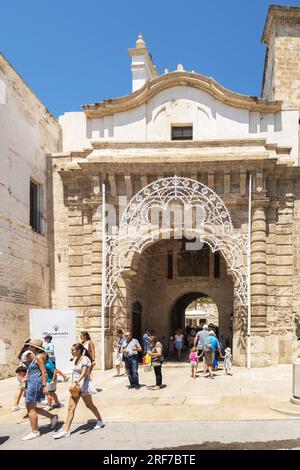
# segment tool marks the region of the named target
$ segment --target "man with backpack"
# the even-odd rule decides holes
[[[216,337],[215,333],[211,330],[203,347],[203,351],[200,355],[199,357],[203,357],[204,355],[205,361],[205,365],[208,372],[206,376],[207,377],[213,379],[214,377],[212,373],[213,364],[215,356],[216,351],[218,351],[220,357],[222,357],[222,355],[219,341]]]

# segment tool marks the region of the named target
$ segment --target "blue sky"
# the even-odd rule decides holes
[[[0,50],[20,74],[45,105],[56,117],[64,112],[80,110],[80,105],[128,94],[131,90],[130,60],[126,49],[134,47],[138,32],[142,33],[159,72],[163,73],[164,69],[174,70],[179,62],[189,71],[193,70],[214,78],[225,87],[237,92],[252,95],[260,95],[264,61],[265,47],[260,42],[268,7],[272,3],[267,0],[154,0],[150,1],[134,0],[50,0],[15,0],[10,2],[1,0]],[[281,0],[280,5],[300,6],[300,1]]]

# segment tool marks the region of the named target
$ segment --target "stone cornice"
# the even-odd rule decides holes
[[[52,159],[57,162],[58,166],[68,167],[70,170],[79,168],[87,162],[92,163],[112,164],[110,165],[141,163],[157,164],[162,163],[199,162],[203,163],[209,161],[213,162],[220,161],[225,164],[230,161],[244,159],[245,162],[257,159],[262,160],[267,159],[278,158],[280,162],[284,158],[284,163],[291,165],[293,162],[289,158],[291,147],[282,147],[275,143],[267,143],[266,139],[258,138],[249,139],[238,139],[191,141],[153,141],[149,142],[141,141],[126,142],[108,141],[92,141],[93,148],[90,150],[52,154]]]
[[[289,167],[284,164],[279,164],[277,158],[260,158],[254,156],[246,160],[238,157],[227,159],[229,160],[207,158],[200,161],[187,159],[181,161],[171,160],[163,162],[157,162],[155,171],[153,168],[153,163],[146,159],[138,162],[119,161],[113,163],[105,161],[92,161],[80,162],[76,165],[70,165],[68,162],[60,166],[59,173],[63,179],[71,179],[76,176],[80,180],[91,177],[97,173],[102,174],[127,174],[136,175],[147,174],[152,175],[156,174],[161,176],[164,172],[172,174],[184,172],[199,172],[224,171],[224,169],[256,172],[259,169],[266,171],[271,175],[276,174],[281,175]],[[297,167],[299,171],[295,171],[298,176],[300,173],[300,167]]]
[[[278,145],[274,144],[266,144],[266,139],[260,138],[247,138],[245,139],[218,139],[214,140],[188,141],[90,141],[94,149],[111,149],[150,148],[168,148],[172,149],[177,148],[185,149],[186,148],[217,147],[248,146],[264,146],[268,145],[272,149]]]
[[[300,24],[300,7],[294,7],[275,5],[271,5],[269,8],[268,13],[265,24],[261,41],[266,45],[269,46],[271,36],[274,30],[275,25],[279,23],[290,24]]]
[[[282,101],[270,101],[265,99],[238,94],[226,89],[213,79],[196,73],[176,71],[162,75],[148,82],[140,89],[126,96],[118,98],[106,100],[94,104],[82,106],[85,113],[88,117],[101,117],[107,115],[111,115],[118,112],[123,112],[137,107],[145,103],[156,94],[168,88],[176,86],[187,86],[196,88],[206,92],[219,101],[233,107],[263,112],[275,112],[280,110],[282,105]]]

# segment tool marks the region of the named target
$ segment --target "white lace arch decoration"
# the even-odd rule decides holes
[[[106,252],[107,256],[106,277],[106,297],[105,306],[111,307],[117,295],[116,289],[118,280],[123,270],[130,266],[133,255],[137,253],[141,254],[146,247],[158,240],[160,229],[154,230],[150,219],[150,212],[154,207],[163,210],[169,209],[172,203],[178,202],[186,209],[197,207],[201,208],[204,218],[203,228],[199,232],[203,241],[207,243],[213,252],[220,251],[225,259],[228,267],[234,276],[237,298],[242,306],[247,306],[247,270],[246,266],[247,246],[247,237],[242,234],[235,232],[230,215],[223,201],[212,189],[197,181],[189,178],[174,176],[159,179],[149,184],[138,192],[131,200],[124,212],[121,221],[118,236],[106,236]],[[192,231],[197,237],[197,227]]]

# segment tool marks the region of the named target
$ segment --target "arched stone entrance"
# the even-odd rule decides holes
[[[170,292],[180,296],[193,291],[197,292],[202,291],[214,298],[222,295],[222,289],[227,292],[226,297],[230,306],[229,310],[233,310],[240,329],[235,331],[241,338],[244,334],[245,318],[243,311],[247,303],[246,263],[247,247],[246,236],[234,229],[229,212],[220,197],[209,188],[199,182],[186,178],[176,177],[164,178],[148,185],[135,195],[125,210],[121,222],[118,235],[107,238],[108,263],[106,271],[107,291],[106,304],[110,309],[110,317],[113,325],[117,325],[115,319],[124,318],[129,328],[132,323],[131,307],[133,302],[139,301],[143,306],[142,329],[153,328],[152,321],[156,314],[156,329],[160,331],[162,336],[168,335],[171,325],[164,315],[160,315],[160,310],[171,312],[175,301]],[[154,206],[162,211],[169,209],[175,203],[186,209],[200,208],[203,212],[203,222],[201,226],[193,225],[189,230],[189,236],[203,239],[211,254],[209,260],[211,271],[209,280],[205,273],[198,272],[195,276],[184,272],[176,276],[176,280],[167,279],[174,266],[174,259],[171,265],[168,260],[172,244],[177,244],[176,253],[180,251],[178,244],[182,244],[183,238],[179,239],[177,231],[180,227],[172,225],[168,227],[161,225],[153,226],[150,215],[151,210]],[[155,260],[155,249],[160,243],[164,243],[165,270],[163,282],[160,270],[154,271],[156,263],[151,261],[147,266],[147,256]],[[215,278],[214,263],[218,256],[222,259],[223,280]],[[157,301],[157,305],[147,309],[149,295]],[[155,295],[155,283],[159,289],[164,289],[165,295]],[[169,240],[157,241],[163,237]],[[145,275],[146,282],[143,281],[143,271]],[[202,256],[196,253],[192,257]],[[177,261],[176,269],[180,271]],[[216,292],[209,292],[215,288]],[[191,278],[195,278],[191,284]]]
[[[221,294],[218,289],[216,289],[212,286],[206,290],[212,295],[209,295],[201,291],[194,291],[184,294],[175,301],[171,311],[171,324],[173,333],[178,328],[185,329],[185,312],[189,304],[195,300],[201,298],[208,298],[212,300],[217,307],[218,315],[218,336],[224,348],[228,346],[232,347],[232,325],[233,303],[233,285],[228,284]],[[215,294],[215,298],[210,296]],[[210,324],[209,320],[205,323]]]
[[[189,265],[187,274],[182,268],[180,257],[182,252],[178,249],[182,246],[182,240],[171,239],[158,241],[143,251],[129,277],[122,278],[126,286],[124,291],[131,306],[133,299],[138,299],[143,305],[143,311],[141,317],[142,332],[152,328],[160,338],[166,338],[173,334],[177,328],[184,328],[184,311],[191,302],[201,296],[210,297],[216,304],[219,312],[220,330],[224,344],[228,342],[230,334],[229,330],[230,318],[233,312],[234,304],[234,284],[232,278],[228,273],[226,262],[221,256],[219,266],[215,262],[215,254],[209,249],[208,266],[202,273],[195,264]],[[133,315],[129,320],[132,325],[136,323]],[[170,258],[172,258],[172,272],[169,265]],[[195,262],[200,258],[195,256]],[[195,267],[197,268],[195,273],[192,272]]]

